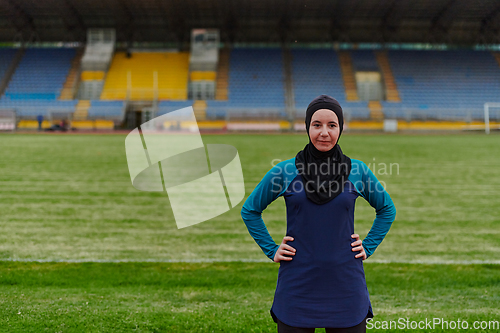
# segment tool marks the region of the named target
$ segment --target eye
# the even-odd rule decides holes
[[[319,127],[321,125],[317,124],[312,125],[315,127]]]
[[[333,127],[331,128],[338,126],[335,124],[331,124],[330,127]]]

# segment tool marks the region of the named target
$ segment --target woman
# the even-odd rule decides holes
[[[326,328],[326,332],[366,332],[366,318],[374,318],[366,284],[362,261],[371,256],[388,232],[395,217],[395,208],[391,198],[367,166],[362,161],[351,159],[342,153],[338,141],[343,129],[343,113],[338,101],[327,95],[321,95],[314,99],[307,108],[305,122],[309,143],[294,158],[278,163],[264,177],[244,203],[241,215],[251,235],[267,256],[275,262],[280,262],[276,291],[270,312],[273,319],[278,325],[278,332],[314,332],[314,328]],[[287,233],[280,245],[275,244],[262,219],[262,211],[280,196],[285,198],[287,213]],[[366,238],[362,242],[354,231],[354,213],[355,201],[358,196],[364,197],[376,210],[376,218]]]

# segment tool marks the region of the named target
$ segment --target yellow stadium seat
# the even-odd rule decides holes
[[[155,98],[154,85],[154,73],[157,73],[158,94],[157,99],[166,99],[183,100],[187,99],[188,72],[189,70],[189,52],[176,52],[172,53],[168,52],[144,52],[132,53],[131,57],[127,58],[125,52],[117,52],[114,57],[107,75],[101,96],[102,100],[118,100],[127,98],[127,88],[130,72],[130,79],[131,87],[129,100],[151,100]]]
[[[81,74],[81,80],[84,81],[99,80],[103,80],[104,76],[104,72],[102,71],[83,71]]]
[[[71,126],[77,129],[92,129],[94,128],[94,124],[92,120],[74,120],[73,122],[72,120]]]
[[[20,120],[17,125],[17,128],[22,129],[37,129],[38,127],[38,121],[34,120]],[[48,128],[50,128],[52,124],[50,121],[44,120],[42,123],[42,127],[43,129]]]
[[[94,122],[95,129],[114,129],[114,125],[113,121],[110,120],[98,119]]]
[[[216,72],[212,71],[192,71],[190,75],[191,81],[199,81],[203,80],[210,81],[215,81],[216,77]]]

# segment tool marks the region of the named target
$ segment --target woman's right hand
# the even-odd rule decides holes
[[[286,244],[287,241],[293,241],[294,239],[293,237],[289,236],[285,236],[278,249],[275,254],[273,261],[276,262],[280,262],[281,260],[290,261],[294,258],[287,256],[284,255],[289,255],[294,256],[296,251],[296,249],[291,246]]]

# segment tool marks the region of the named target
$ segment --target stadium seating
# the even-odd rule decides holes
[[[131,100],[153,100],[155,96],[154,91],[154,72],[158,72],[158,100],[171,99],[178,100],[187,99],[188,69],[189,71],[189,53],[183,52],[142,52],[132,53],[131,57],[127,58],[125,52],[117,52],[114,57],[107,75],[101,97],[102,100],[122,100],[127,98],[127,92],[128,72],[130,72],[131,78]]]
[[[11,100],[4,97],[0,100],[0,109],[15,110],[17,117],[34,118],[39,115],[43,115],[45,117],[50,117],[50,114],[55,112],[60,113],[71,113],[75,111],[75,107],[78,101],[76,100],[59,100],[27,99],[19,99]]]
[[[207,101],[207,104],[206,115],[208,119],[222,119],[226,117],[228,108],[228,101],[220,100],[209,100],[211,101]]]
[[[68,48],[29,48],[26,51],[11,79],[8,85],[5,93],[0,100],[0,108],[15,110],[18,117],[33,118],[39,115],[49,117],[53,112],[62,113],[70,113],[74,111],[77,101],[69,100],[67,101],[57,100],[63,87],[66,77],[71,66],[71,62],[75,55],[75,50]]]
[[[401,97],[402,103],[383,102],[384,114],[399,117],[426,118],[459,119],[466,117],[483,118],[483,106],[485,102],[500,102],[500,68],[491,52],[467,50],[439,51],[398,51],[389,51],[389,57],[394,75]]]
[[[75,55],[75,49],[69,48],[31,48],[27,49],[12,78],[5,92],[5,98],[13,100],[27,100],[31,99],[48,100],[55,100],[59,96],[68,73],[71,67],[71,62]]]
[[[329,49],[292,49],[292,74],[295,99],[295,105],[297,112],[297,117],[304,117],[307,106],[314,98],[321,94],[327,94],[337,99],[345,111],[347,117],[360,118],[369,118],[369,112],[367,102],[347,102],[340,68],[340,64],[337,53],[333,50]]]
[[[353,64],[354,71],[379,71],[379,67],[373,50],[352,50],[350,52]]]
[[[227,104],[219,104],[225,106],[229,112],[236,115],[244,110],[247,115],[256,114],[264,111],[269,115],[280,116],[284,116],[285,112],[284,108],[285,98],[283,64],[283,58],[281,49],[240,48],[236,48],[231,51],[230,57],[228,97]]]
[[[412,119],[482,119],[484,102],[500,102],[500,67],[491,52],[467,50],[436,51],[392,50],[385,54],[401,98],[400,102],[381,101],[385,117],[392,117]],[[158,73],[159,115],[192,105],[195,101],[187,100],[189,58],[188,53],[178,52],[138,52],[127,58],[125,52],[117,52],[105,79],[105,85],[99,100],[91,100],[87,116],[92,119],[124,119],[124,101],[127,96],[127,72],[131,72],[132,90],[131,100],[153,100],[154,73]],[[278,48],[234,48],[229,53],[227,100],[207,101],[202,110],[207,119],[219,119],[228,117],[286,117],[283,51]],[[74,112],[78,100],[57,100],[75,55],[75,48],[28,48],[25,53],[11,79],[4,94],[0,100],[0,109],[16,110],[18,117],[33,118],[40,114],[49,117],[51,113]],[[320,94],[328,94],[338,99],[345,112],[347,120],[371,118],[368,103],[363,101],[347,101],[339,59],[339,53],[332,49],[291,48],[291,72],[297,118],[302,118],[310,101]],[[353,71],[380,71],[375,51],[370,50],[349,50]],[[0,78],[4,76],[18,49],[10,48],[0,48]],[[193,79],[206,79],[206,73],[192,72]],[[96,74],[92,72],[85,72],[81,77],[94,79]],[[99,79],[105,74],[99,71]],[[214,79],[214,73],[210,73],[210,79]]]
[[[97,118],[102,119],[109,119],[114,118],[119,119],[123,119],[125,111],[125,101],[112,101],[90,100],[90,107],[88,110],[88,117],[91,119]]]
[[[158,114],[156,115],[161,115],[180,109],[191,106],[193,105],[193,101],[189,100],[185,100],[177,101],[171,100],[173,101],[162,101],[158,103]]]
[[[10,66],[14,58],[14,57],[18,50],[17,49],[9,48],[0,48],[0,82],[1,82]]]

